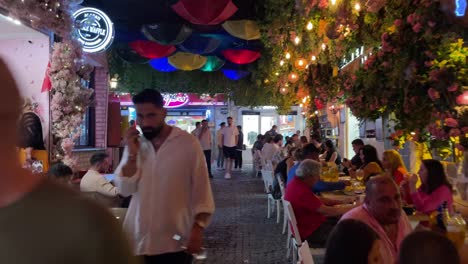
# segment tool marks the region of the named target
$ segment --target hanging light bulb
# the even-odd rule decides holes
[[[330,3],[331,1],[331,5],[335,5],[336,4],[336,0],[331,0]]]
[[[326,48],[326,44],[324,43],[323,42],[321,46],[322,50],[325,50]]]
[[[309,31],[313,29],[313,25],[312,22],[309,21],[306,27],[307,30]]]
[[[291,58],[291,54],[288,52],[287,51],[285,55],[286,59],[290,59]]]
[[[280,87],[280,92],[282,95],[286,95],[288,93],[288,89],[286,87],[282,87],[281,89]]]
[[[300,43],[300,39],[297,35],[294,40],[295,45],[298,45]]]
[[[356,11],[360,11],[361,7],[359,3],[356,3],[354,7]]]
[[[280,66],[283,66],[285,62],[283,61],[285,60],[281,60],[280,62]]]

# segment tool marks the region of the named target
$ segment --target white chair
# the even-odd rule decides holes
[[[287,215],[287,210],[285,206],[284,205],[285,187],[283,180],[279,174],[278,175],[277,173],[276,178],[280,187],[282,198],[281,196],[281,200],[283,205],[283,225],[282,234],[285,234],[288,220]],[[288,243],[289,245],[289,242]]]
[[[298,258],[298,248],[302,245],[302,241],[298,230],[297,223],[294,212],[292,206],[289,201],[284,200],[284,206],[286,207],[287,211],[288,220],[290,225],[291,230],[292,229],[290,242],[291,240],[290,248],[294,249],[293,250],[293,263],[296,263]],[[288,249],[288,254],[289,252],[289,247]]]
[[[273,184],[273,172],[268,170],[263,170],[262,168],[262,177],[264,184],[265,191],[267,195],[267,218],[271,218],[271,213],[274,212],[276,206],[277,219],[277,223],[281,222],[280,221],[280,199],[275,199],[272,194]],[[273,203],[273,207],[271,206]]]
[[[314,264],[314,261],[310,250],[309,245],[307,241],[304,241],[298,250],[299,260],[297,263],[300,264]]]
[[[262,156],[261,151],[257,149],[254,153],[253,159],[254,167],[256,173],[256,177],[259,177],[262,169],[262,160],[263,160]]]

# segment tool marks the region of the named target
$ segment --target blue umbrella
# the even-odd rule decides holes
[[[232,80],[239,80],[249,75],[250,73],[249,71],[235,70],[223,69],[222,71],[224,75],[228,78]]]
[[[153,68],[161,72],[172,72],[178,70],[170,64],[169,65],[168,59],[167,57],[163,57],[165,58],[152,59],[149,63]]]

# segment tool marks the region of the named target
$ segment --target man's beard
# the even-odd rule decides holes
[[[142,127],[142,129],[143,135],[146,139],[151,140],[158,136],[160,133],[163,127],[164,126],[161,126],[157,127]]]

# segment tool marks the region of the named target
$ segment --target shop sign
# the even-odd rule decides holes
[[[77,29],[78,39],[82,44],[84,52],[93,53],[103,51],[109,47],[113,40],[114,36],[114,28],[113,24],[109,18],[105,13],[100,10],[95,8],[86,7],[78,10],[73,14],[74,22],[75,26]]]
[[[167,108],[177,108],[185,105],[189,103],[189,98],[188,94],[184,93],[178,93],[176,94],[163,94],[164,103],[164,107]]]

